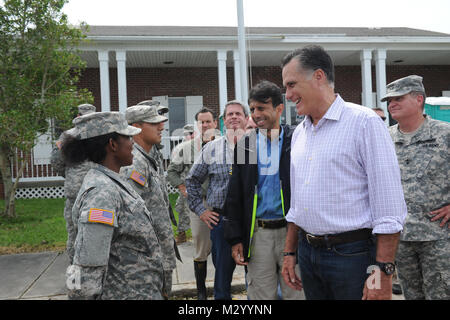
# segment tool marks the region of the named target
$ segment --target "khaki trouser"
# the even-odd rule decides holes
[[[273,229],[258,228],[256,222],[251,249],[251,257],[247,269],[248,291],[248,298],[251,300],[278,300],[277,294],[278,282],[280,285],[283,300],[296,300],[303,299],[303,294],[299,291],[289,288],[285,283],[281,274],[283,263],[283,252],[286,238],[287,228]],[[295,268],[297,275],[301,275],[297,264]]]
[[[193,212],[189,210],[191,230],[195,250],[194,255],[194,261],[206,261],[208,256],[211,251],[211,247],[210,230],[206,224]]]

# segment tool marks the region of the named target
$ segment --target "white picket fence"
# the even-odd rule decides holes
[[[35,149],[27,155],[17,151],[18,157],[22,157],[26,159],[25,166],[20,182],[23,187],[19,187],[16,191],[16,198],[19,199],[23,198],[27,199],[32,198],[64,198],[64,192],[63,184],[64,178],[56,173],[53,169],[50,163],[51,149],[37,150]],[[165,148],[161,149],[164,160],[165,171],[170,163],[170,156],[174,147],[182,141],[182,137],[176,136],[171,137],[162,137],[162,143]],[[12,177],[14,181],[17,176],[20,166],[18,159],[11,165]],[[168,183],[169,193],[174,193],[179,192]],[[23,186],[25,184],[29,184],[33,186]]]

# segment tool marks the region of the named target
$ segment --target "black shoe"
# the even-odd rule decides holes
[[[395,283],[392,286],[392,293],[398,295],[402,294],[402,289],[400,285],[401,284]]]
[[[207,261],[194,261],[194,269],[196,281],[197,291],[197,299],[200,300],[207,300],[207,293],[205,281],[206,281],[207,269]]]

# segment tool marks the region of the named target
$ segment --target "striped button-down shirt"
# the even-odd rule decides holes
[[[207,177],[210,179],[207,191],[206,202],[209,207],[214,208],[222,209],[225,202],[233,160],[233,147],[229,144],[226,135],[208,143],[204,146],[198,158],[193,165],[186,178],[186,186],[188,197],[188,204],[191,210],[200,216],[206,209],[202,197],[201,186]]]
[[[407,211],[402,188],[399,167],[392,140],[381,118],[368,108],[345,102],[338,94],[334,102],[317,125],[313,125],[309,116],[294,130],[291,146],[291,208],[286,218],[308,232],[317,235],[332,234],[364,228],[373,228],[373,233],[392,234],[402,230]]]

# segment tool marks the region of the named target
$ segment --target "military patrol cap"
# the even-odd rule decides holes
[[[169,110],[167,106],[162,106],[159,101],[151,100],[145,100],[140,102],[136,105],[146,105],[150,106],[154,105],[158,107],[157,110],[160,115],[162,115],[168,112]]]
[[[186,124],[183,128],[184,131],[183,132],[184,135],[188,135],[193,133],[194,131],[194,126],[191,124]]]
[[[76,139],[82,140],[111,133],[116,132],[122,135],[131,136],[137,135],[141,132],[140,128],[129,126],[123,114],[119,112],[97,112],[91,113],[75,118],[73,122],[76,130],[72,134]]]
[[[422,81],[423,77],[415,75],[411,75],[406,77],[396,80],[388,84],[386,88],[387,94],[381,100],[382,102],[387,100],[389,98],[393,97],[397,97],[405,95],[411,92],[420,92],[425,94],[425,90]]]
[[[90,104],[81,104],[77,106],[78,110],[78,114],[83,115],[88,114],[94,112],[96,112],[96,107],[94,105]]]
[[[141,105],[154,106],[152,105],[156,106],[159,106],[160,104],[160,102],[155,100],[145,100],[140,102],[136,105]]]
[[[128,107],[125,113],[126,119],[130,125],[131,124],[142,121],[149,123],[158,123],[167,121],[168,119],[167,117],[159,115],[158,112],[158,107],[154,105],[151,106],[147,105],[138,105],[134,106]]]

